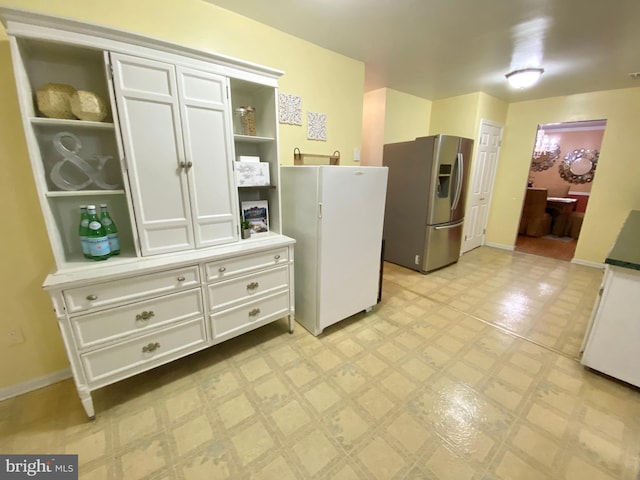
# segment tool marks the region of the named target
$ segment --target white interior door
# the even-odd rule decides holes
[[[469,187],[465,218],[465,226],[461,254],[484,244],[488,214],[500,148],[503,129],[502,125],[496,124],[483,119],[481,123],[471,180]]]

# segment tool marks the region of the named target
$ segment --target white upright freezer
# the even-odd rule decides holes
[[[282,221],[284,234],[296,239],[295,252],[295,319],[314,335],[319,335],[325,328],[364,310],[368,310],[377,304],[380,278],[382,235],[388,171],[386,167],[326,166],[281,166]]]

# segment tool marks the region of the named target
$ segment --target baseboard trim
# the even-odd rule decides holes
[[[50,385],[67,379],[72,377],[71,370],[68,368],[63,370],[32,379],[26,382],[8,387],[0,388],[0,401],[15,397]]]
[[[605,269],[605,265],[604,263],[592,262],[579,259],[575,258],[571,259],[571,263],[600,269],[604,270]]]
[[[515,251],[515,247],[514,245],[510,245],[495,243],[491,242],[487,242],[483,245],[490,247],[506,250],[511,251]]]

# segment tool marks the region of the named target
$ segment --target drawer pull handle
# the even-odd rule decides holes
[[[250,311],[248,315],[251,317],[254,317],[260,314],[260,309],[258,308],[254,308],[254,309]]]
[[[139,314],[136,315],[136,321],[146,321],[155,316],[154,312],[152,311],[144,311]]]
[[[274,256],[275,261],[276,260],[278,260],[282,257],[278,254]]]
[[[185,281],[185,277],[183,276],[179,276],[181,277],[177,277],[177,279],[179,282],[183,282]]]
[[[149,343],[148,345],[142,347],[142,352],[145,353],[151,353],[160,348],[160,344],[157,342],[153,343]]]
[[[226,271],[226,267],[220,267],[219,269],[219,273],[220,271],[221,273]]]
[[[99,298],[95,295],[91,294],[86,297],[87,300],[92,301],[98,300],[96,299]]]
[[[258,288],[259,287],[259,283],[257,282],[252,282],[246,286],[247,290],[254,290]]]

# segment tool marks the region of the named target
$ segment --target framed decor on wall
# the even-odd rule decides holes
[[[327,121],[327,115],[323,113],[307,112],[307,138],[311,140],[327,141],[326,125]]]
[[[280,92],[278,100],[279,122],[282,123],[294,125],[302,125],[302,98],[299,96],[288,94]]]
[[[241,203],[242,213],[242,218],[251,224],[252,234],[251,232],[252,237],[262,235],[267,235],[269,232],[269,223],[268,200],[256,200],[254,201],[244,201]]]

